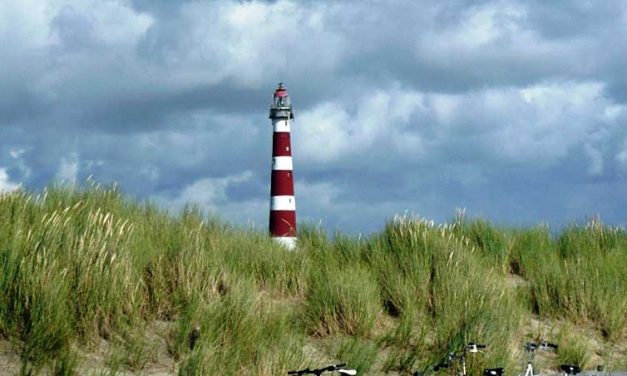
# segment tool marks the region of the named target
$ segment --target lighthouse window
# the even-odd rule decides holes
[[[291,175],[291,174],[289,171],[287,174],[287,177],[290,177]]]
[[[286,147],[286,151],[289,151],[289,147]]]

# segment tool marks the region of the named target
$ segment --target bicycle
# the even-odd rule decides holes
[[[434,371],[436,372],[442,369],[450,368],[457,361],[461,366],[461,372],[457,372],[457,376],[467,376],[466,369],[466,354],[469,353],[473,354],[478,353],[483,353],[483,349],[484,349],[488,346],[471,342],[464,348],[463,352],[449,352],[446,360],[441,362],[433,367]],[[489,374],[495,376],[499,376],[503,373],[499,374]],[[484,374],[485,376],[485,369]]]
[[[288,371],[288,375],[314,375],[319,376],[323,374],[321,373],[328,372],[332,372],[336,371],[341,374],[348,375],[352,376],[357,374],[357,371],[353,369],[343,368],[347,365],[345,363],[336,364],[327,366],[322,368],[314,369],[307,368],[302,370]]]
[[[556,350],[558,347],[558,345],[544,341],[545,342],[537,343],[528,342],[524,347],[525,351],[529,354],[527,365],[523,376],[535,376],[533,368],[533,361],[535,354],[535,350],[546,350],[544,351],[552,350]]]

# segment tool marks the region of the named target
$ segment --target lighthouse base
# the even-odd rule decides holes
[[[295,237],[273,237],[272,239],[277,243],[279,244],[288,250],[293,250],[296,248],[297,238]]]

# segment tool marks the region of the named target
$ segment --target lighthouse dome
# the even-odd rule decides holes
[[[280,118],[293,119],[294,117],[292,111],[290,98],[285,87],[283,83],[279,83],[279,84],[273,95],[273,101],[272,105],[270,109],[270,118],[278,119]]]
[[[291,105],[289,96],[285,87],[283,83],[279,83],[278,88],[275,90],[274,95],[274,101],[273,106],[277,108],[289,108]]]

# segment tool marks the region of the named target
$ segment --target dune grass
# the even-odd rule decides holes
[[[319,228],[304,225],[300,228],[298,249],[290,253],[271,241],[263,231],[234,228],[189,206],[178,215],[171,215],[150,204],[140,204],[124,196],[117,188],[92,184],[85,188],[51,186],[39,195],[21,191],[0,194],[0,338],[9,341],[22,361],[22,374],[74,375],[82,370],[83,355],[103,339],[116,349],[105,362],[109,373],[144,370],[156,357],[153,344],[145,334],[151,322],[168,322],[167,350],[181,375],[226,374],[277,375],[292,369],[344,360],[366,373],[405,372],[424,368],[471,341],[488,343],[489,350],[469,359],[469,368],[475,374],[485,367],[504,366],[510,370],[520,368],[520,346],[532,337],[527,325],[531,318],[561,325],[550,340],[564,342],[558,359],[586,364],[592,351],[576,328],[593,328],[606,349],[627,344],[627,235],[623,229],[607,227],[598,221],[572,226],[555,235],[546,226],[518,229],[501,228],[483,220],[457,216],[448,224],[438,225],[419,218],[399,217],[389,221],[382,231],[365,238],[336,233],[331,237]],[[196,330],[200,336],[190,344],[190,333]]]

